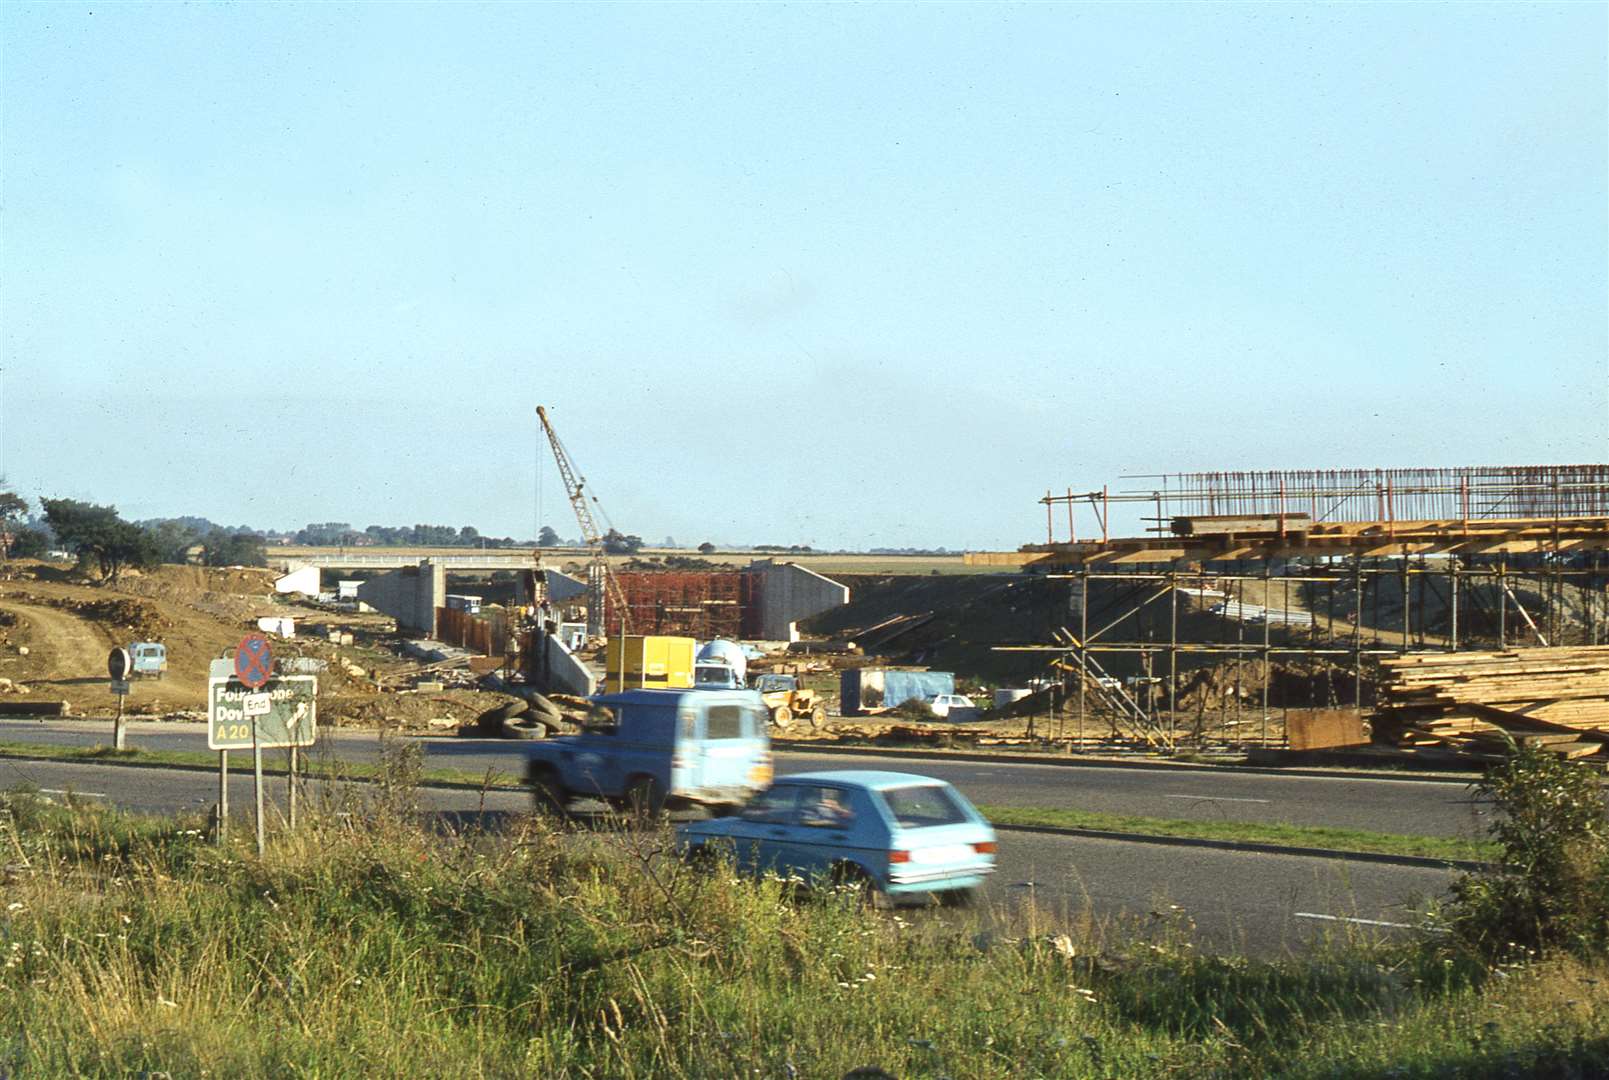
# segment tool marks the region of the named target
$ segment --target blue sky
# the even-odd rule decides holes
[[[1609,69],[1605,4],[1099,5],[83,5],[0,5],[0,366],[5,370],[1,469],[19,492],[113,502],[131,518],[189,513],[275,528],[315,522],[473,524],[489,534],[532,535],[538,520],[575,532],[533,414],[544,403],[615,525],[653,540],[1009,548],[1041,536],[1045,489],[1122,487],[1121,475],[1190,470],[1605,461],[1609,448]]]

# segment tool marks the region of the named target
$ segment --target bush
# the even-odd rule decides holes
[[[1500,814],[1489,830],[1502,849],[1502,864],[1492,869],[1463,876],[1454,883],[1449,914],[1453,932],[1484,956],[1493,958],[1523,950],[1563,950],[1584,956],[1609,951],[1609,818],[1595,768],[1566,761],[1535,747],[1516,747],[1508,760],[1492,769],[1477,787]]]

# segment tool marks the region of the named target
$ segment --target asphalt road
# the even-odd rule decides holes
[[[1154,932],[1170,921],[1190,924],[1207,947],[1268,955],[1338,930],[1368,934],[1398,932],[1391,924],[1405,924],[1425,898],[1442,895],[1451,877],[1447,871],[1302,857],[1174,847],[1142,843],[1007,832],[1002,834],[998,870],[982,899],[987,915],[1021,927],[1030,922],[1030,906],[1045,933],[1064,925],[1133,926]],[[59,799],[68,792],[138,811],[207,813],[217,798],[217,777],[205,772],[105,764],[0,760],[0,789],[26,784]],[[418,794],[421,806],[456,823],[480,818],[493,826],[529,809],[529,797],[519,793],[424,789]],[[232,821],[243,831],[253,827],[250,773],[237,769],[231,772]],[[269,780],[268,797],[283,807],[284,782]],[[320,800],[316,785],[307,802],[316,808]],[[278,828],[278,810],[269,811],[268,821]]]
[[[1462,780],[1441,781],[1275,775],[1231,770],[1148,769],[1000,763],[878,756],[782,752],[775,755],[778,774],[819,770],[880,768],[921,773],[950,781],[978,804],[1054,807],[1158,818],[1329,826],[1411,835],[1476,838],[1485,835],[1485,810]],[[521,775],[524,746],[521,742],[444,737],[418,739],[426,748],[427,766],[459,769],[480,775],[491,769],[505,775]],[[109,723],[78,721],[0,720],[0,740],[91,746],[109,741]],[[128,745],[155,750],[205,750],[205,728],[203,724],[132,723]],[[347,760],[374,760],[380,745],[374,733],[326,729],[324,751]]]

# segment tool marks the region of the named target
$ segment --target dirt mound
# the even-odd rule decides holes
[[[511,695],[475,690],[448,690],[434,693],[408,692],[379,694],[320,693],[319,716],[322,723],[334,726],[450,731],[458,725],[471,721],[488,709],[518,700]]]
[[[133,640],[154,640],[174,625],[152,604],[143,600],[128,598],[109,598],[88,600],[65,598],[45,598],[43,602],[97,625],[116,636],[126,636]]]
[[[244,568],[218,569],[194,566],[165,565],[148,570],[125,575],[118,583],[118,591],[159,600],[179,603],[223,621],[232,623],[249,622],[258,617],[282,614],[283,606],[273,594],[274,571]]]

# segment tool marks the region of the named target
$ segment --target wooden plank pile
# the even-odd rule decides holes
[[[1386,677],[1380,689],[1381,719],[1386,730],[1396,729],[1399,745],[1406,747],[1445,747],[1484,757],[1505,753],[1509,741],[1543,747],[1566,758],[1609,758],[1609,646],[1583,646],[1401,656],[1380,661]]]

